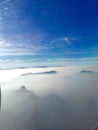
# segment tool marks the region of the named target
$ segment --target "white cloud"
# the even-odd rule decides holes
[[[0,6],[1,6],[11,1],[12,0],[7,0],[0,2]]]
[[[65,48],[70,47],[75,47],[74,42],[75,41],[78,39],[74,37],[69,37],[65,36],[63,37],[59,37],[53,40],[48,44],[50,48],[54,48],[63,47],[67,47]]]
[[[60,41],[64,41],[69,43],[70,42],[70,38],[68,37],[60,37],[58,38],[57,38],[51,41],[51,43],[54,43]]]
[[[74,47],[73,41],[76,39],[72,37],[60,37],[51,41],[51,42],[44,44],[43,45],[42,39],[43,39],[42,37],[38,35],[37,37],[36,35],[35,39],[34,37],[32,41],[22,42],[20,40],[20,42],[16,40],[17,41],[12,41],[6,40],[2,38],[0,38],[0,56],[10,56],[8,55],[12,56],[11,55],[15,56],[16,54],[16,56],[19,55],[17,56],[21,55],[19,56],[24,55],[38,55],[42,53],[45,53],[44,49],[45,50],[46,50],[54,48],[60,48],[65,47],[65,49]]]
[[[35,45],[31,43],[25,43],[15,42],[17,43],[13,42],[15,43],[10,43],[6,41],[2,40],[0,42],[0,56],[10,56],[8,55],[12,56],[10,55],[14,56],[17,55],[15,56],[20,55],[35,55],[39,54],[41,50],[47,49],[47,47],[39,45]]]
[[[70,39],[68,37],[64,37],[63,40],[66,42],[70,42]]]

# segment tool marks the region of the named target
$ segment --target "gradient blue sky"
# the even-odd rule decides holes
[[[68,62],[72,60],[76,61],[78,59],[80,62],[80,59],[85,59],[89,61],[89,60],[96,61],[98,56],[98,0],[4,0],[6,1],[2,0],[0,2],[0,62],[5,63],[7,63],[12,62],[16,64],[23,63],[19,66],[24,66],[28,61],[32,67],[34,63],[42,63],[45,62],[48,66],[49,62],[55,62],[55,64],[62,61],[62,63],[66,62],[67,59],[67,63]]]

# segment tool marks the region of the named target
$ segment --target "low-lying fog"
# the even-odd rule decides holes
[[[0,130],[66,130],[87,130],[93,126],[98,122],[98,73],[97,69],[93,67],[77,66],[71,66],[67,67],[62,67],[40,68],[33,68],[17,69],[1,70],[0,73],[0,77],[2,93],[2,100],[0,116]]]

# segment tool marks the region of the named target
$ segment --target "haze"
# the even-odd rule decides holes
[[[97,102],[98,94],[98,86],[97,88],[98,80],[98,71],[93,66],[89,66],[89,69],[86,69],[86,67],[82,65],[80,66],[68,66],[64,67],[32,68],[21,69],[7,70],[2,70],[2,74],[5,74],[6,78],[9,71],[10,73],[9,77],[11,77],[10,81],[1,83],[2,91],[2,106],[0,120],[0,129],[5,130],[5,129],[10,130],[18,130],[20,129],[24,130],[28,128],[29,130],[33,129],[35,130],[48,129],[55,130],[59,127],[63,129],[68,128],[69,130],[78,129],[88,129],[95,125],[98,120],[97,116],[98,100]],[[23,85],[26,88],[22,88]],[[20,120],[19,122],[16,120]],[[40,121],[42,120],[43,122]],[[52,120],[53,122],[50,121]]]

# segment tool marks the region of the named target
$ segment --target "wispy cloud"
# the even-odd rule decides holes
[[[50,42],[45,44],[41,42],[41,39],[38,44],[34,44],[34,41],[27,43],[29,42],[23,42],[15,41],[17,42],[5,41],[4,39],[0,39],[0,54],[1,58],[2,56],[6,57],[6,55],[9,60],[10,58],[10,56],[16,56],[20,57],[21,60],[23,56],[32,56],[32,57],[28,59],[30,64],[36,62],[48,62],[46,63],[53,62],[54,57],[55,59],[56,64],[58,62],[62,64],[63,63],[69,63],[75,61],[75,62],[80,61],[72,58],[78,58],[82,60],[83,61],[94,61],[97,59],[93,59],[96,57],[95,56],[97,57],[98,48],[97,47],[93,48],[83,49],[77,47],[75,43],[75,41],[76,43],[78,38],[72,37],[68,37],[64,36],[66,37],[60,37],[53,40],[50,40]],[[54,51],[54,49],[61,50],[59,51]],[[86,59],[87,60],[82,59],[84,56]],[[21,62],[22,61],[17,61],[19,62],[23,63],[26,61]],[[68,60],[63,60],[67,58],[68,58]],[[23,58],[24,59],[27,61],[27,59]],[[66,57],[66,58],[62,58],[62,57]],[[12,58],[11,59],[12,61]],[[91,59],[88,59],[89,58]],[[57,59],[59,60],[56,60]],[[72,60],[69,60],[70,59]]]
[[[32,44],[28,43],[30,44],[26,43],[15,42],[17,43],[13,42],[15,43],[11,43],[4,41],[0,41],[0,56],[7,56],[5,55],[9,56],[9,55],[13,56],[17,55],[15,56],[19,55],[17,56],[22,55],[36,55],[40,53],[42,49],[43,50],[47,48],[44,46],[39,45],[35,45],[31,43]]]
[[[29,43],[31,42],[27,43],[29,42],[25,43],[24,41],[24,43],[20,42],[16,42],[6,41],[2,39],[0,39],[0,56],[17,56],[21,55],[19,56],[26,55],[38,55],[42,53],[46,53],[43,51],[46,50],[53,48],[62,48],[64,46],[68,46],[72,47],[73,45],[72,40],[74,39],[72,38],[65,37],[61,37],[59,38],[58,38],[54,40],[53,40],[49,43],[45,44],[45,45],[41,43],[37,44],[31,43],[33,42]]]
[[[59,41],[63,41],[67,43],[71,42],[70,41],[70,38],[68,37],[61,37],[57,38],[51,41],[51,43],[54,43]]]
[[[1,2],[0,1],[0,6],[4,5],[12,0],[6,0]]]
[[[49,44],[51,48],[58,47],[56,48],[61,47],[59,48],[64,47],[75,47],[74,42],[75,41],[78,39],[74,37],[70,37],[64,36],[63,37],[59,37],[51,41]]]

